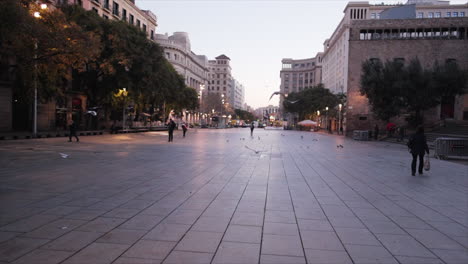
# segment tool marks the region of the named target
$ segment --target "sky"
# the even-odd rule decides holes
[[[270,95],[275,91],[279,91],[280,81],[281,59],[286,58],[301,59],[314,57],[317,52],[323,51],[323,43],[333,32],[343,17],[343,10],[349,1],[343,0],[136,0],[137,6],[143,9],[152,11],[158,18],[157,34],[171,34],[178,31],[188,32],[192,51],[199,55],[206,55],[209,59],[213,59],[217,56],[224,54],[231,58],[232,76],[245,86],[245,100],[247,104],[255,108],[271,105],[278,105],[279,99],[277,95],[269,102]],[[385,2],[387,4],[406,2],[406,0],[396,1],[381,1],[368,1],[372,4]],[[450,4],[464,4],[467,0],[452,0]]]

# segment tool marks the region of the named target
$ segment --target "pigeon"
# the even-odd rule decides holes
[[[301,139],[303,139],[303,136],[301,134]]]
[[[284,93],[282,93],[278,91],[276,92],[274,92],[270,97],[269,101],[272,99],[274,95],[277,95],[284,96]]]
[[[337,148],[343,148],[343,145],[339,144],[341,145],[337,145]]]
[[[228,138],[226,141],[227,142],[229,142]]]
[[[59,153],[62,158],[67,158],[70,156],[67,154],[63,153]]]
[[[85,113],[90,114],[93,116],[97,116],[97,112],[95,111],[88,111]]]
[[[261,152],[262,151],[255,150],[251,148],[246,145],[245,144],[245,148],[246,148],[255,152],[255,154],[257,154]]]

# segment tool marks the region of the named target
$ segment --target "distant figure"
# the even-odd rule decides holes
[[[253,121],[250,126],[251,134],[252,138],[253,137],[254,125]]]
[[[172,142],[173,140],[173,133],[176,126],[176,124],[171,118],[168,125],[168,129],[169,137],[168,142]]]
[[[387,132],[388,136],[389,137],[393,137],[393,136],[396,126],[394,123],[390,122],[389,122],[386,127]]]
[[[404,140],[404,136],[405,134],[404,129],[403,127],[399,127],[398,133],[399,135],[399,140],[397,141],[401,141],[400,142]]]
[[[374,128],[374,139],[377,140],[378,139],[379,129],[378,125],[376,124]]]
[[[411,163],[412,176],[415,176],[416,168],[416,164],[418,156],[419,156],[419,165],[418,170],[419,174],[423,174],[424,157],[425,153],[429,154],[429,149],[427,143],[426,137],[424,134],[424,129],[421,125],[417,129],[416,134],[413,135],[408,142],[407,145],[412,155],[412,165]]]
[[[79,142],[79,139],[77,135],[77,130],[76,125],[73,120],[70,122],[69,129],[69,141],[67,142],[72,142],[72,137],[74,136],[76,138],[76,142]]]
[[[185,137],[187,130],[187,126],[184,122],[182,125],[183,135],[183,137]]]

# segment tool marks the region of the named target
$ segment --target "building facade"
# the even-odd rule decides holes
[[[171,63],[178,73],[184,77],[187,86],[196,89],[199,93],[202,88],[207,86],[208,82],[208,61],[206,56],[195,54],[191,49],[190,39],[187,32],[176,32],[170,36],[167,34],[156,34],[156,41],[164,50],[165,55],[169,62]]]
[[[157,16],[149,10],[143,10],[137,7],[134,0],[50,0],[54,5],[63,4],[73,4],[82,6],[84,9],[96,12],[100,16],[106,19],[110,19],[126,21],[128,23],[137,27],[146,33],[149,39],[154,40],[157,26]]]
[[[230,99],[232,100],[229,102],[233,108],[234,109],[239,109],[243,110],[244,106],[245,96],[245,90],[243,85],[239,82],[236,79],[232,78],[232,83],[231,87],[232,87]]]
[[[208,93],[216,93],[221,95],[227,103],[231,104],[233,101],[232,94],[233,96],[233,78],[231,73],[230,58],[223,54],[210,61],[209,59],[208,64],[209,71],[208,76]]]

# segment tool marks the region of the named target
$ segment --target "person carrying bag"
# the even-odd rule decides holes
[[[412,176],[415,176],[416,168],[416,163],[419,156],[419,163],[418,170],[419,174],[423,174],[423,166],[427,170],[431,169],[430,168],[430,163],[428,157],[425,162],[424,157],[425,153],[429,154],[429,149],[427,143],[426,137],[424,134],[424,129],[422,126],[418,126],[416,133],[410,139],[407,144],[413,159],[411,164]],[[427,164],[427,169],[426,168],[426,162]]]

